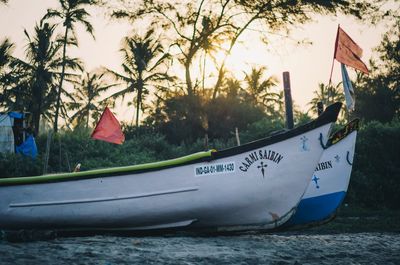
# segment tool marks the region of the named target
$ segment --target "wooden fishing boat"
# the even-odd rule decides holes
[[[348,188],[352,169],[352,163],[354,155],[359,120],[354,120],[343,128],[331,136],[327,144],[327,148],[323,153],[304,195],[298,206],[295,214],[284,226],[314,225],[331,220],[344,199]]]
[[[0,228],[8,230],[22,229],[105,230],[144,230],[178,228],[183,229],[201,229],[206,228],[222,230],[270,229],[285,223],[292,215],[306,189],[315,168],[323,152],[331,125],[336,120],[341,104],[337,103],[327,108],[325,112],[314,121],[289,131],[240,146],[220,151],[201,152],[188,156],[160,162],[140,165],[93,170],[81,172],[46,175],[33,177],[0,179]]]

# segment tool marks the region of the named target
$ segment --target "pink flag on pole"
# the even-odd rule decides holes
[[[121,144],[125,141],[125,137],[121,129],[119,121],[116,118],[113,114],[109,109],[110,108],[106,107],[98,123],[91,136],[91,138],[108,142],[116,144]]]

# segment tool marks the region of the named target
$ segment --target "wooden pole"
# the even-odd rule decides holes
[[[323,102],[319,101],[318,103],[317,101],[317,111],[319,117],[323,112],[324,110]]]
[[[293,129],[294,125],[293,116],[293,110],[291,92],[290,80],[290,76],[289,72],[285,71],[287,72],[283,72],[283,79],[284,91],[285,103],[286,121],[286,125],[287,129]]]
[[[328,88],[331,84],[331,81],[333,72],[334,64],[336,56],[336,53],[338,45],[339,32],[340,24],[338,24],[337,33],[335,43],[334,50],[334,54],[333,56],[331,70],[329,79]]]
[[[237,143],[238,146],[242,145],[240,143],[240,139],[238,129],[239,128],[235,127],[235,132]]]
[[[49,156],[50,152],[52,136],[52,132],[50,130],[47,135],[46,147],[44,163],[43,174],[46,174],[47,172]]]
[[[71,172],[71,168],[69,158],[68,153],[69,152],[65,151],[65,155],[68,168],[68,172]]]
[[[206,152],[208,149],[209,151],[209,142],[208,133],[205,133],[204,144]]]
[[[61,144],[61,139],[60,135],[56,135],[58,136],[59,152],[59,172],[61,172],[61,162],[62,156],[61,158],[62,153]]]

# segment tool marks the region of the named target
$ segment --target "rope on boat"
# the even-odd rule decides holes
[[[326,144],[325,146],[323,142],[323,136],[321,132],[319,138],[319,139],[321,147],[324,149],[327,149],[328,148]]]
[[[349,157],[350,152],[348,151],[347,150],[346,160],[349,165],[352,166],[353,164],[354,163],[350,162]]]

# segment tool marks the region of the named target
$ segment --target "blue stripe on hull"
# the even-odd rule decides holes
[[[286,226],[301,225],[314,222],[322,221],[326,219],[332,215],[341,204],[345,196],[346,192],[343,191],[329,194],[316,197],[313,197],[301,200],[298,206],[297,210],[295,214],[285,225]]]

